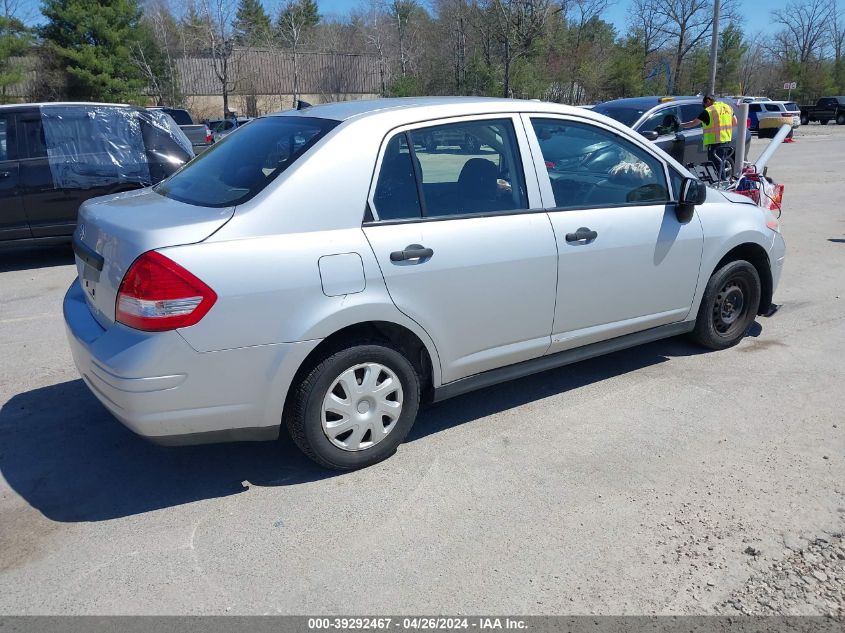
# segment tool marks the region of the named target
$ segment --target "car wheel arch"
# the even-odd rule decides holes
[[[440,381],[439,359],[436,355],[436,350],[432,350],[420,336],[409,328],[394,322],[386,321],[367,321],[346,326],[334,332],[322,340],[308,355],[300,365],[284,396],[284,404],[283,411],[286,412],[291,403],[290,394],[304,378],[322,359],[355,343],[364,341],[371,342],[383,341],[404,354],[419,373],[422,390],[423,400],[430,400],[434,388]]]
[[[765,314],[770,309],[773,293],[773,284],[770,261],[766,249],[757,243],[745,242],[730,249],[718,262],[708,275],[708,279],[725,265],[733,261],[746,260],[755,267],[761,282],[761,294],[758,314]]]

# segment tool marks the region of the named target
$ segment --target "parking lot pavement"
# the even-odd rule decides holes
[[[772,318],[759,318],[751,336],[730,351],[707,353],[677,338],[571,366],[441,403],[422,415],[409,440],[386,462],[359,472],[336,475],[313,466],[287,442],[172,448],[153,447],[118,425],[87,390],[72,365],[61,322],[61,296],[75,275],[68,248],[0,254],[0,613],[140,614],[145,613],[357,613],[705,613],[762,612],[827,613],[842,609],[841,531],[845,528],[845,364],[845,228],[841,186],[845,165],[845,127],[812,125],[796,132],[797,143],[783,146],[770,165],[770,174],[787,185],[782,225],[788,246],[786,269],[775,299],[783,307]],[[766,597],[762,585],[783,596]],[[764,143],[754,139],[752,157]]]

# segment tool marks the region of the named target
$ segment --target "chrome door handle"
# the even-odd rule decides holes
[[[416,259],[427,259],[432,257],[434,253],[433,249],[417,244],[412,244],[407,246],[404,250],[395,251],[390,254],[390,260],[394,262],[404,261]]]
[[[585,227],[581,227],[575,233],[567,233],[565,237],[567,242],[583,242],[581,241],[589,242],[595,240],[597,237],[597,232]]]

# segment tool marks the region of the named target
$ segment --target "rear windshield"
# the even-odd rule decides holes
[[[162,111],[167,114],[171,116],[178,125],[192,125],[193,122],[189,114],[186,110],[181,109],[163,108]]]
[[[786,111],[790,112],[794,112],[801,111],[799,107],[796,103],[792,102],[788,102],[784,104],[785,108]]]
[[[630,127],[639,119],[648,108],[638,108],[614,106],[598,104],[593,110],[594,111],[614,119]]]
[[[292,116],[288,117],[269,117],[255,120],[217,143],[196,158],[183,169],[155,188],[159,194],[189,204],[208,207],[221,207],[242,204],[256,195],[340,122],[332,120]]]

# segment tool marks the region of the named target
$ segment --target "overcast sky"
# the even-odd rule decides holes
[[[788,0],[739,0],[739,4],[743,8],[744,16],[741,26],[747,34],[770,31],[774,28],[769,16],[772,10],[784,8]],[[363,5],[362,0],[316,0],[323,15],[334,14],[345,15],[350,9]],[[607,11],[604,18],[614,24],[620,32],[625,30],[626,16],[629,0],[619,0]],[[41,20],[40,0],[21,0],[22,16],[27,22],[36,23]],[[280,4],[280,0],[263,0],[265,7],[274,14]],[[238,0],[228,0],[234,3]]]

